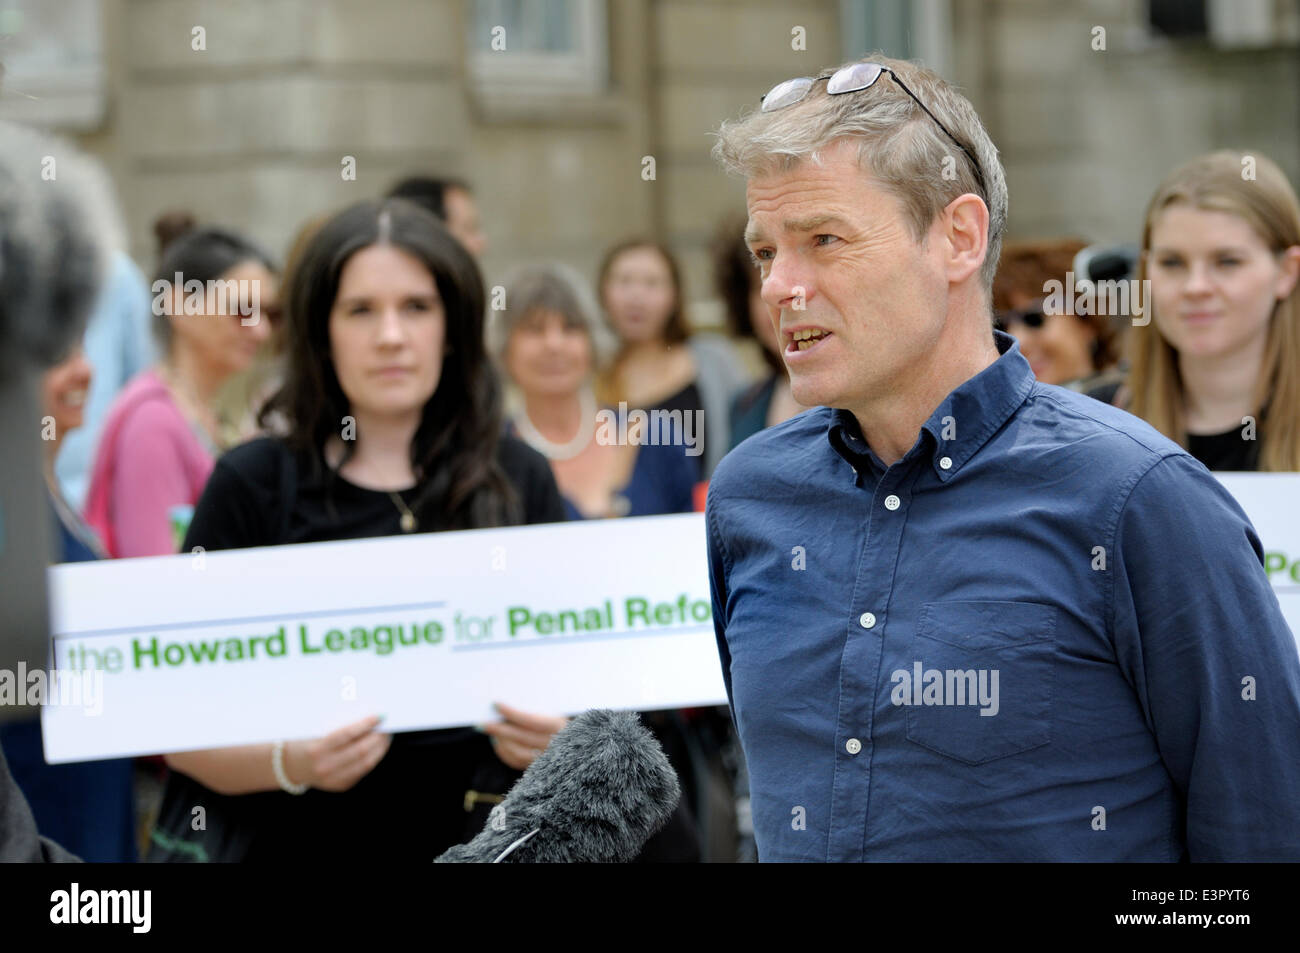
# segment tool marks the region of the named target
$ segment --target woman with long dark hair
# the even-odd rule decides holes
[[[263,410],[284,422],[286,434],[256,439],[221,457],[198,505],[184,545],[212,550],[557,521],[564,519],[562,502],[544,457],[502,434],[498,386],[483,346],[484,288],[473,259],[429,212],[401,199],[355,204],[319,227],[287,278],[286,382]],[[338,860],[428,860],[478,830],[491,807],[564,724],[563,717],[532,715],[499,705],[506,720],[488,726],[386,735],[372,716],[322,738],[168,755],[172,772],[151,859]],[[218,834],[193,833],[187,819],[197,803],[218,814]]]

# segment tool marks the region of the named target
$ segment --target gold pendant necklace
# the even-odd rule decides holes
[[[413,513],[396,492],[388,490],[388,494],[401,513],[399,524],[403,532],[409,533],[414,531],[417,527],[418,523],[417,519]]]

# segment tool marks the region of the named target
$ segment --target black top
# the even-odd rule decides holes
[[[1225,432],[1207,435],[1188,434],[1188,452],[1212,471],[1256,471],[1258,467],[1259,439],[1244,439],[1244,427],[1237,427]]]
[[[1119,374],[1094,383],[1090,382],[1080,388],[1086,395],[1109,405],[1118,406],[1114,401],[1123,382],[1123,378]]]
[[[703,400],[697,385],[693,380],[682,389],[649,408],[647,412],[657,409],[668,411],[680,410],[684,420],[688,414],[703,410]],[[697,468],[696,482],[703,478],[703,462],[707,457],[706,443],[707,435],[702,429],[699,433],[700,454],[693,458]]]
[[[200,546],[207,550],[403,535],[399,521],[402,514],[387,492],[361,488],[339,476],[329,477],[323,460],[312,461],[291,451],[282,440],[264,436],[232,449],[218,460],[194,511],[182,552]],[[523,524],[561,522],[567,517],[547,459],[522,442],[507,435],[499,443],[498,460],[523,504]],[[291,461],[296,478],[293,504],[286,524],[281,502],[283,466]],[[409,506],[416,494],[413,489],[397,494]],[[435,531],[446,527],[422,525],[418,531]]]
[[[346,793],[330,793],[313,789],[298,797],[277,790],[224,798],[175,771],[170,774],[160,821],[165,837],[195,839],[184,825],[162,825],[169,816],[186,816],[197,801],[250,835],[244,860],[283,862],[412,861],[426,863],[451,845],[467,840],[481,829],[491,801],[465,807],[467,790],[503,795],[520,775],[498,760],[487,737],[470,727],[394,734],[390,750],[374,769]],[[364,489],[337,477],[332,481],[332,508],[327,500],[326,481],[277,438],[260,438],[235,448],[220,458],[195,509],[182,552],[199,545],[210,551],[255,546],[400,535],[400,512],[386,492]],[[523,504],[525,524],[564,521],[563,504],[546,459],[519,441],[503,436],[497,457]],[[292,459],[298,483],[287,521],[280,500],[284,463]]]
[[[1244,425],[1218,434],[1187,434],[1187,451],[1210,471],[1236,471],[1255,472],[1259,466],[1259,439],[1247,439]],[[1114,404],[1119,388],[1119,382],[1111,381],[1105,384],[1086,390],[1087,395],[1108,404]]]

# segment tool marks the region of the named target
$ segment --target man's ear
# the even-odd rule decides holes
[[[989,211],[983,200],[970,192],[953,200],[944,210],[940,217],[947,250],[948,278],[950,282],[961,282],[978,272],[984,261],[988,248]]]

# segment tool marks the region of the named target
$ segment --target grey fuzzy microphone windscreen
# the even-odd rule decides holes
[[[0,121],[0,409],[0,522],[0,604],[5,607],[0,626],[0,671],[45,669],[49,644],[49,623],[45,576],[52,550],[53,528],[47,491],[42,478],[40,375],[78,342],[94,302],[116,232],[116,214],[109,184],[100,165],[62,140],[31,129]],[[34,716],[31,695],[19,691],[17,704],[0,705],[0,721]]]
[[[434,861],[442,863],[508,862],[512,863],[629,862],[639,854],[646,841],[668,821],[680,797],[678,778],[658,742],[635,713],[593,709],[576,717],[555,737],[491,814],[482,832],[467,844],[454,846]]]
[[[100,165],[69,144],[47,133],[0,121],[0,337],[6,369],[16,361],[29,360],[39,369],[55,362],[80,336],[97,294],[112,249],[121,239],[110,183]]]

